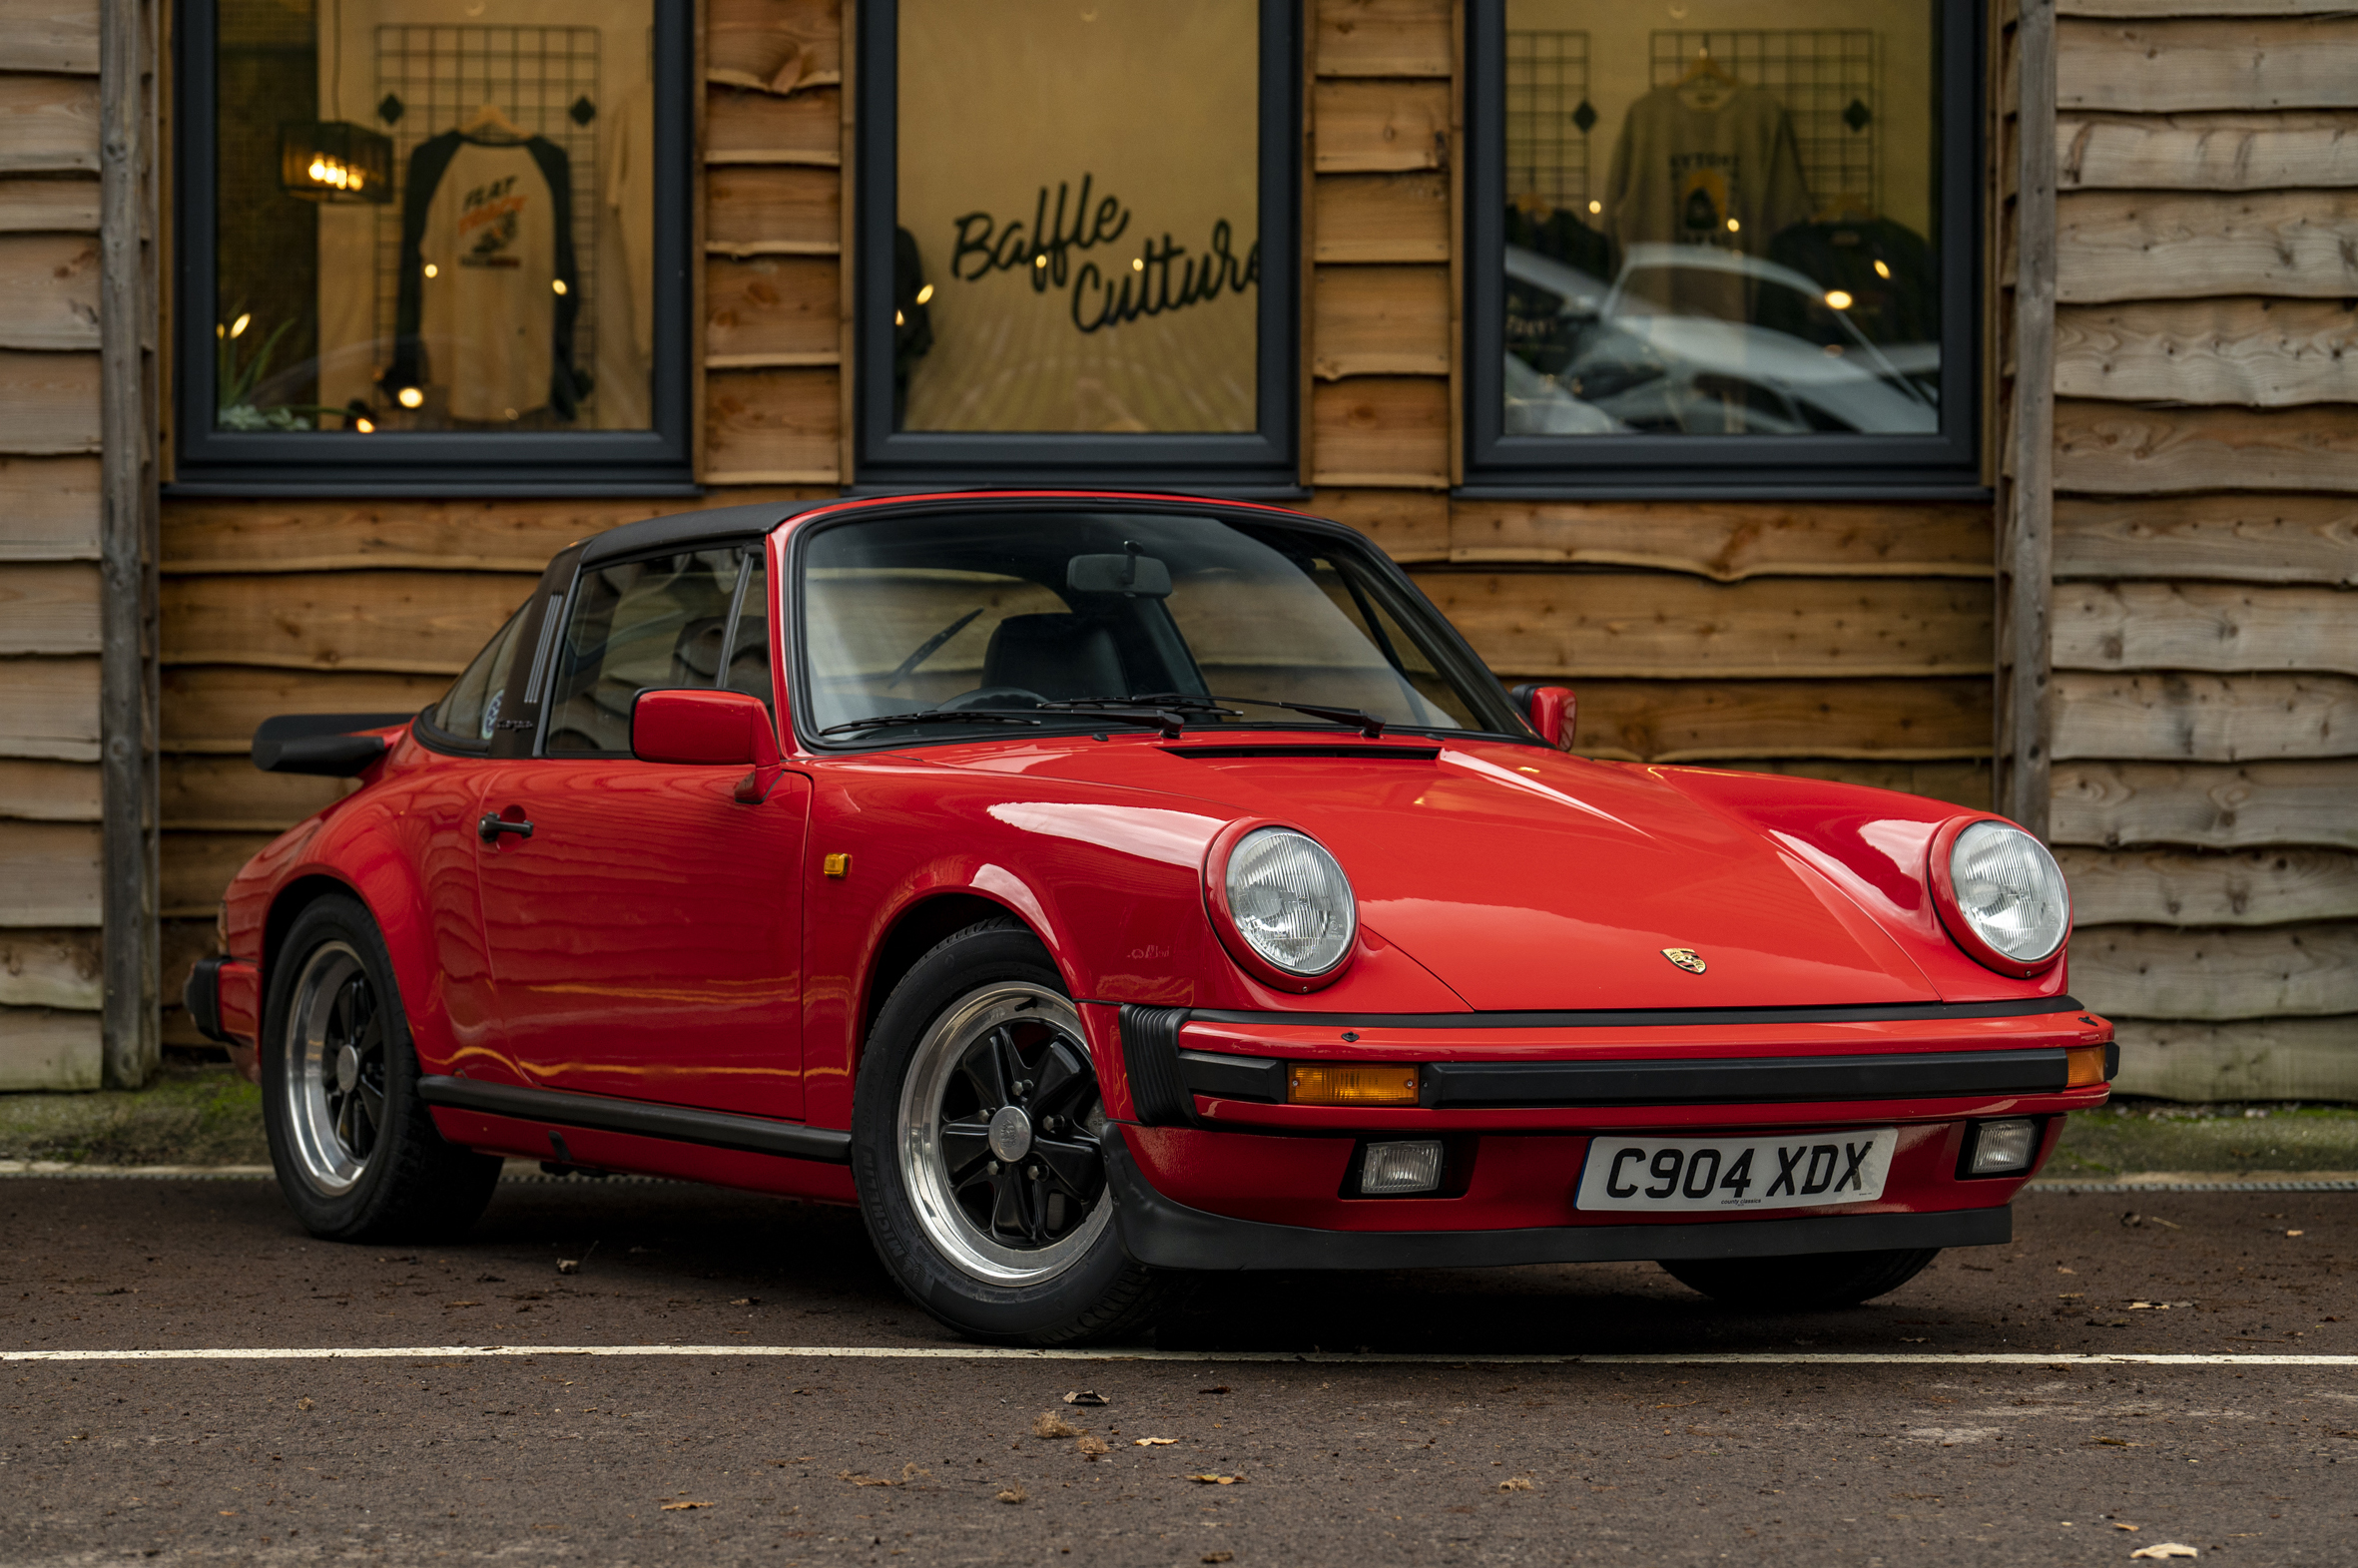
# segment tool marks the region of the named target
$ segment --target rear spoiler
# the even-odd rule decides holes
[[[357,777],[389,750],[384,736],[356,733],[407,725],[414,717],[413,713],[282,715],[264,720],[255,733],[251,755],[254,766],[264,772],[343,778]]]

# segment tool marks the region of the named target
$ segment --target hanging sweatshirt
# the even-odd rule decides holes
[[[571,233],[569,160],[561,149],[539,136],[520,143],[477,142],[452,131],[420,144],[409,161],[404,204],[394,362],[384,379],[389,390],[431,384],[447,389],[449,413],[459,420],[505,422],[547,405],[571,419],[582,391],[573,363],[573,334],[581,297]]]
[[[1665,244],[1707,246],[1759,257],[1775,234],[1810,217],[1812,206],[1789,117],[1774,95],[1754,87],[1702,83],[1655,88],[1631,106],[1625,118],[1606,184],[1604,226],[1626,262],[1631,246]],[[1741,321],[1748,315],[1748,296],[1739,277],[1694,269],[1655,269],[1632,279],[1632,285],[1666,308]]]

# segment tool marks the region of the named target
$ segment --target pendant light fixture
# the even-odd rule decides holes
[[[316,203],[388,203],[392,198],[392,145],[389,136],[340,119],[341,37],[339,0],[330,0],[330,119],[281,124],[281,179],[283,191],[299,199]]]

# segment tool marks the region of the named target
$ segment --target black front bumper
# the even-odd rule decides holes
[[[226,1045],[240,1044],[224,1030],[221,1018],[219,979],[220,971],[229,959],[217,956],[197,959],[184,986],[183,1003],[198,1031],[208,1039]]]
[[[2011,1207],[1918,1214],[1843,1215],[1793,1219],[1451,1232],[1340,1232],[1235,1219],[1186,1207],[1160,1194],[1147,1182],[1117,1135],[1105,1143],[1109,1183],[1116,1201],[1116,1223],[1125,1248],[1138,1261],[1153,1267],[1201,1271],[1383,1270],[1677,1259],[1715,1259],[1994,1245],[2012,1241]]]

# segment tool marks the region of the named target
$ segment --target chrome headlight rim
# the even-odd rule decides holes
[[[1981,965],[2011,977],[2029,978],[2054,968],[2065,955],[2072,926],[2069,887],[2052,853],[2037,836],[2008,819],[1991,813],[1957,817],[1942,825],[1930,845],[1929,879],[1935,893],[1935,904],[1943,924],[1955,942]],[[1957,888],[1954,863],[1960,841],[1968,833],[1983,826],[2018,835],[2030,845],[2052,879],[2063,913],[2054,946],[2041,955],[2023,956],[2008,953],[1989,939],[1967,910]]]
[[[1332,983],[1350,968],[1358,948],[1362,929],[1356,891],[1339,858],[1312,833],[1289,821],[1248,817],[1231,823],[1216,835],[1205,857],[1203,881],[1206,904],[1218,939],[1234,961],[1256,979],[1273,988],[1296,993],[1310,992]],[[1246,934],[1230,899],[1229,872],[1237,852],[1255,838],[1274,831],[1299,838],[1325,859],[1342,886],[1344,911],[1349,922],[1340,950],[1331,962],[1314,971],[1291,968],[1262,951]]]

